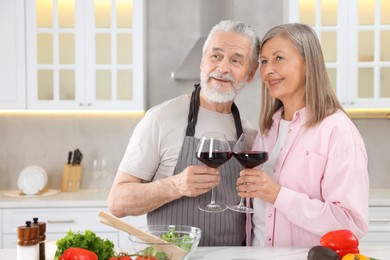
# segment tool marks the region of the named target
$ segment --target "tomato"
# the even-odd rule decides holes
[[[86,249],[80,248],[69,248],[64,251],[64,253],[60,256],[59,260],[98,260],[98,258],[96,254],[92,251]]]
[[[148,256],[139,256],[135,259],[138,260],[158,260],[156,257],[152,256],[146,257]]]
[[[132,259],[129,255],[123,254],[122,253],[117,256],[110,257],[108,260],[132,260]]]

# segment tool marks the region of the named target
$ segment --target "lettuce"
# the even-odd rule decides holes
[[[58,260],[65,250],[71,247],[83,248],[95,252],[99,260],[105,260],[114,255],[114,246],[113,242],[107,239],[102,239],[93,232],[89,230],[85,230],[84,234],[80,233],[75,233],[70,230],[66,236],[56,241],[57,249],[54,260]]]

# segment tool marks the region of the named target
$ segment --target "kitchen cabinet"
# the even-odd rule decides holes
[[[46,223],[46,241],[52,241],[64,237],[69,230],[76,232],[83,232],[88,229],[96,233],[99,237],[109,239],[114,243],[115,247],[124,250],[130,250],[127,234],[110,226],[101,223],[97,214],[101,211],[108,211],[106,205],[107,192],[102,191],[98,193],[92,190],[81,190],[77,192],[59,192],[54,195],[43,197],[11,198],[1,195],[5,193],[0,191],[0,248],[7,249],[12,249],[16,248],[17,236],[17,227],[25,225],[26,220],[32,220],[35,216],[41,221]],[[141,216],[127,217],[122,219],[135,226],[146,226],[146,215]]]
[[[26,97],[25,56],[25,38],[24,34],[25,30],[24,4],[24,0],[16,0],[12,1],[4,0],[0,0],[0,39],[1,37],[0,45],[0,109],[25,109],[26,105]]]
[[[100,1],[88,0],[84,1],[68,0],[18,0],[12,1],[0,0],[0,21],[2,25],[0,29],[0,35],[3,39],[0,43],[0,109],[59,110],[144,110],[144,33],[143,32],[145,1],[139,0],[114,0]]]
[[[28,108],[32,109],[103,110],[114,110],[123,109],[144,110],[143,73],[143,6],[145,1],[139,0],[76,1],[72,0],[37,0],[35,1],[26,1],[27,68]]]
[[[362,238],[360,242],[366,244],[378,245],[379,244],[385,244],[390,245],[390,206],[383,206],[379,207],[377,206],[373,206],[369,208],[369,231],[367,235]]]
[[[344,1],[298,0],[284,2],[287,6],[289,22],[300,22],[311,26],[316,31],[321,43],[330,79],[340,101],[345,108],[353,109],[358,108],[389,108],[390,100],[390,51],[388,47],[390,42],[390,18],[388,14],[390,10],[390,5],[388,1],[362,1],[348,0]]]
[[[57,209],[39,208],[27,208],[23,209],[3,209],[2,216],[3,214],[2,224],[3,228],[2,235],[3,244],[2,245],[3,248],[16,248],[17,242],[16,227],[24,225],[27,220],[32,221],[33,217],[38,217],[40,221],[46,222],[46,240],[49,241],[58,239],[64,237],[69,230],[71,230],[76,233],[79,232],[83,232],[88,229],[96,233],[98,237],[110,239],[115,245],[119,245],[119,232],[100,223],[97,213],[101,210],[107,210],[103,208],[61,208]]]

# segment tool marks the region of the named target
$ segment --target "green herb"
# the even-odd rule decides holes
[[[192,239],[191,237],[187,235],[183,235],[183,237],[181,234],[175,233],[175,229],[173,226],[167,233],[162,235],[161,238],[170,243],[176,244],[178,246],[187,251],[187,252],[191,250],[192,244]]]
[[[151,246],[149,246],[142,250],[143,251],[138,252],[138,255],[149,258],[153,256],[154,257],[158,259],[156,260],[168,260],[170,259],[165,252],[157,250]]]
[[[66,236],[56,241],[57,249],[54,260],[58,260],[65,250],[71,247],[83,248],[95,252],[99,260],[105,260],[114,255],[114,244],[110,240],[106,239],[102,239],[93,232],[89,230],[85,230],[84,234],[78,233],[73,233],[70,229]]]

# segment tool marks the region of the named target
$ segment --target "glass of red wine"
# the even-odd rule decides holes
[[[217,168],[226,162],[231,158],[232,154],[230,146],[224,134],[215,132],[211,132],[203,134],[197,147],[196,158],[206,165],[210,167]],[[214,187],[211,191],[211,202],[204,202],[199,204],[198,208],[203,211],[213,213],[221,212],[227,209],[227,205],[221,202],[216,202],[215,198]]]
[[[262,164],[268,160],[268,152],[265,151],[263,139],[261,136],[256,133],[243,133],[237,141],[233,149],[233,155],[243,167],[248,168],[253,168],[257,166]],[[245,213],[253,213],[254,209],[250,208],[245,205],[245,199],[241,198],[239,205],[229,205],[228,208],[234,211]]]

